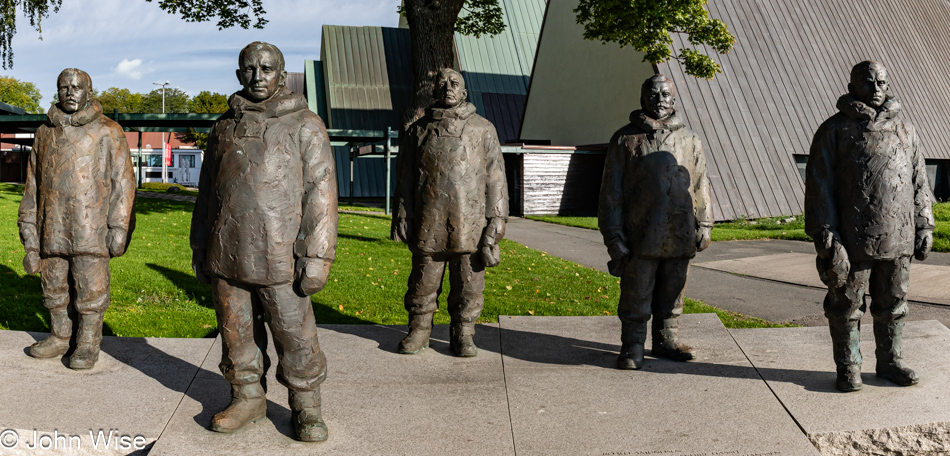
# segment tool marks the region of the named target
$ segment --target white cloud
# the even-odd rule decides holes
[[[142,59],[135,59],[131,60],[127,59],[123,59],[114,69],[115,73],[121,76],[136,80],[140,80],[146,71],[142,66]]]

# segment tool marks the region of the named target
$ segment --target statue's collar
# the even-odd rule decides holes
[[[881,107],[876,109],[857,99],[850,94],[845,94],[839,98],[836,105],[839,111],[852,118],[862,121],[868,121],[873,123],[882,122],[895,118],[899,115],[901,108],[900,102],[894,97],[889,94]]]
[[[290,91],[285,87],[281,87],[274,95],[267,99],[257,102],[248,99],[244,96],[243,91],[235,92],[229,99],[229,105],[234,112],[236,117],[239,119],[246,113],[254,112],[259,113],[266,118],[275,117],[279,117],[308,108],[303,97]]]
[[[646,132],[653,132],[659,130],[677,130],[684,127],[682,120],[677,115],[675,110],[666,118],[662,120],[658,120],[651,117],[642,110],[635,110],[630,115],[630,122],[635,126]]]
[[[429,114],[434,120],[453,119],[466,120],[477,112],[474,105],[468,102],[464,102],[453,108],[442,108],[433,106],[429,108]]]
[[[99,118],[102,113],[102,108],[100,104],[97,100],[91,100],[81,109],[71,114],[66,113],[60,108],[58,104],[54,104],[49,110],[47,114],[50,121],[53,125],[61,127],[70,126],[83,126]]]

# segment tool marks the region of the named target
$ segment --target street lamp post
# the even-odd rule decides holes
[[[165,154],[165,143],[166,145],[165,137],[165,133],[166,132],[162,131],[162,183],[168,183],[167,175],[168,169],[164,154]],[[153,82],[154,85],[162,86],[162,114],[165,114],[165,88],[170,84],[167,80],[163,83]]]

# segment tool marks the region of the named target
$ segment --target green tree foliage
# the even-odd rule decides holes
[[[145,96],[140,93],[132,93],[129,89],[110,87],[96,96],[102,106],[103,112],[107,114],[115,112],[116,110],[120,113],[140,113],[144,112],[144,104]]]
[[[209,91],[202,91],[189,101],[189,112],[196,113],[225,113],[229,108],[228,100],[227,96],[217,93],[213,93]],[[189,142],[194,142],[197,147],[202,150],[206,150],[207,144],[208,133],[189,132],[187,133],[178,133],[177,138],[182,141]]]
[[[42,97],[35,84],[31,82],[21,81],[12,77],[4,76],[0,76],[0,102],[23,108],[27,113],[40,114],[45,113],[40,104]]]
[[[695,49],[682,48],[674,55],[672,33],[685,34],[689,43],[695,47],[705,45],[722,55],[732,50],[735,39],[721,20],[710,18],[706,9],[708,0],[581,0],[574,11],[577,15],[577,22],[584,25],[586,39],[618,43],[621,47],[630,46],[645,54],[644,60],[656,64],[675,58],[683,63],[686,74],[709,79],[721,72],[721,66],[710,57]]]
[[[186,93],[179,89],[170,87],[164,89],[164,113],[185,113],[189,112],[189,104],[190,98]],[[145,95],[143,101],[142,112],[147,113],[163,113],[163,97],[162,93],[163,89],[158,88]]]

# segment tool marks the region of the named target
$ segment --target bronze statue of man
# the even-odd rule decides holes
[[[675,90],[672,81],[659,74],[646,80],[641,87],[641,109],[631,112],[630,123],[618,130],[610,140],[601,187],[598,220],[611,259],[608,265],[610,273],[621,278],[621,291],[618,312],[622,327],[621,338],[622,346],[617,362],[618,369],[638,369],[642,367],[648,322],[652,316],[652,355],[682,361],[695,359],[692,348],[678,342],[678,317],[682,314],[684,293],[690,259],[709,246],[713,220],[705,161],[699,137],[685,126],[674,110]]]
[[[871,60],[854,65],[850,75],[849,91],[837,100],[838,112],[823,123],[815,133],[806,170],[805,231],[816,243],[818,275],[829,288],[823,306],[829,322],[837,373],[836,388],[846,392],[862,388],[859,323],[866,309],[864,295],[870,293],[876,349],[876,375],[900,385],[907,386],[918,383],[918,375],[903,363],[901,339],[907,308],[906,298],[911,255],[923,261],[931,251],[934,220],[931,207],[933,199],[928,182],[924,159],[918,148],[918,137],[912,125],[900,119],[901,104],[888,92],[888,75],[884,66]]]
[[[476,356],[478,350],[473,341],[474,325],[482,312],[485,268],[496,266],[500,260],[499,242],[504,235],[508,212],[508,194],[500,145],[494,126],[476,113],[474,105],[465,101],[467,93],[462,75],[450,68],[438,72],[433,96],[436,103],[426,111],[426,115],[410,126],[401,142],[397,165],[396,207],[392,221],[392,239],[407,243],[412,254],[412,267],[404,302],[409,315],[409,335],[399,343],[398,352],[405,354],[414,354],[427,347],[447,262],[451,288],[448,299],[448,311],[451,318],[450,345],[455,355],[462,357]]]
[[[239,53],[237,77],[244,88],[229,98],[230,109],[214,124],[209,139],[207,155],[199,181],[199,194],[192,220],[191,241],[194,271],[199,280],[210,284],[224,351],[219,367],[231,386],[232,404],[212,418],[210,429],[228,434],[266,417],[265,375],[270,363],[266,351],[265,320],[269,323],[278,355],[277,380],[289,389],[289,403],[296,434],[302,441],[323,441],[329,434],[322,418],[319,386],[326,377],[326,358],[319,346],[311,296],[325,286],[335,254],[338,222],[336,172],[324,121],[308,109],[307,100],[285,88],[284,57],[278,48],[268,43],[253,42]]]
[[[98,359],[104,314],[110,304],[110,284],[109,259],[125,253],[133,227],[133,206],[135,194],[135,181],[129,148],[122,127],[104,116],[99,102],[92,98],[92,84],[90,76],[82,70],[68,68],[57,77],[58,103],[49,109],[47,122],[37,130],[28,165],[25,191],[19,208],[18,227],[26,255],[23,264],[28,275],[40,272],[45,307],[50,311],[50,336],[30,347],[29,354],[36,358],[54,358],[68,353],[74,337],[75,349],[69,357],[69,367],[73,369],[91,369]]]

